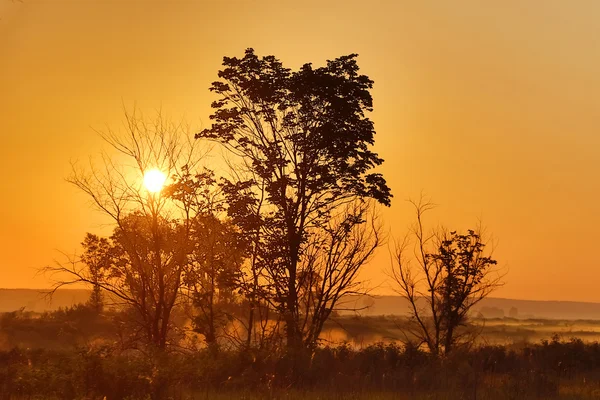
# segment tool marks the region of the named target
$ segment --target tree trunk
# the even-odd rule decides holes
[[[297,302],[298,298],[296,277],[297,279],[297,264],[298,262],[297,247],[294,243],[291,247],[292,251],[290,258],[288,289],[285,318],[286,324],[286,344],[289,351],[295,352],[302,346],[302,340],[298,331],[296,309],[297,311]]]

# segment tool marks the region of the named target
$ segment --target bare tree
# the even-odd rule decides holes
[[[108,241],[112,255],[109,263],[101,268],[90,269],[86,258],[82,259],[74,258],[70,262],[47,268],[49,272],[58,273],[59,280],[54,287],[81,282],[90,284],[107,292],[122,304],[135,310],[137,335],[146,342],[160,349],[167,347],[172,325],[171,314],[180,297],[191,240],[190,231],[194,215],[185,207],[181,207],[170,197],[159,191],[153,194],[143,186],[144,175],[151,169],[160,170],[166,177],[167,183],[176,181],[189,171],[197,168],[203,156],[197,150],[191,135],[182,124],[174,124],[159,115],[152,121],[126,113],[125,132],[110,131],[101,133],[102,138],[113,149],[112,153],[102,153],[100,167],[91,161],[87,169],[80,169],[75,163],[68,181],[90,197],[93,205],[112,220],[114,228],[113,234]]]
[[[299,269],[298,280],[302,338],[306,348],[313,350],[318,343],[324,324],[330,316],[343,302],[346,296],[365,293],[365,287],[357,278],[362,267],[369,262],[377,249],[383,242],[380,223],[374,210],[374,206],[368,202],[356,201],[339,210],[339,214],[332,217],[326,228],[311,235]]]
[[[396,245],[394,261],[391,275],[397,285],[395,290],[410,303],[408,332],[421,344],[425,344],[432,354],[441,355],[450,353],[458,344],[472,342],[472,333],[464,329],[467,322],[469,312],[473,306],[482,300],[501,284],[502,277],[494,267],[498,264],[492,257],[492,252],[487,250],[481,226],[464,234],[442,228],[430,232],[424,227],[423,215],[435,206],[421,197],[419,202],[410,202],[415,206],[416,221],[411,231],[402,242]]]
[[[369,201],[357,200],[337,209],[336,213],[331,215],[326,225],[313,230],[309,233],[298,268],[296,285],[297,289],[298,328],[304,348],[312,352],[317,346],[323,326],[333,311],[344,305],[348,296],[367,292],[362,282],[358,280],[359,271],[372,259],[375,252],[383,242],[380,221],[376,213],[376,205]],[[280,248],[271,248],[269,241],[260,241],[260,228],[258,236],[260,249],[250,258],[248,281],[241,284],[246,296],[255,302],[251,310],[257,312],[255,321],[249,318],[247,328],[257,330],[253,338],[260,347],[275,346],[280,338],[280,324],[286,311],[282,299],[286,297],[287,286],[286,271],[281,262]],[[263,227],[269,235],[269,227]]]

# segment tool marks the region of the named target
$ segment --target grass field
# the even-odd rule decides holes
[[[169,399],[178,400],[223,399],[356,399],[441,400],[600,399],[600,321],[587,320],[499,319],[475,319],[469,328],[479,334],[476,346],[465,346],[449,357],[434,358],[427,351],[399,344],[406,338],[402,333],[409,321],[395,316],[339,316],[326,325],[323,346],[295,367],[285,355],[268,351],[223,349],[216,354],[204,348],[189,352],[174,351],[155,357],[131,350],[121,352],[112,344],[117,334],[112,320],[106,316],[99,317],[82,307],[45,314],[19,312],[0,315],[0,399],[104,399]],[[166,394],[162,397],[148,396],[160,388]]]

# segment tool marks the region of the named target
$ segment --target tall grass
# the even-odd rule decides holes
[[[202,351],[187,354],[177,353],[148,356],[133,352],[116,354],[108,348],[82,348],[77,351],[16,349],[0,352],[0,391],[2,399],[24,398],[89,399],[172,399],[176,400],[212,398],[269,399],[465,399],[585,399],[600,398],[600,345],[577,340],[563,341],[556,339],[515,350],[500,346],[490,346],[459,352],[445,359],[435,359],[419,349],[379,344],[356,350],[348,346],[322,348],[300,369],[292,372],[289,361],[283,356],[255,351],[213,353]]]

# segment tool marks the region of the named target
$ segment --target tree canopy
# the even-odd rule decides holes
[[[372,80],[360,73],[355,54],[339,57],[316,69],[308,62],[296,71],[287,68],[274,56],[258,57],[252,49],[247,49],[243,58],[224,57],[222,69],[210,89],[219,97],[213,104],[212,125],[196,134],[196,138],[212,140],[221,144],[237,157],[235,179],[225,181],[224,190],[228,195],[230,214],[242,224],[254,226],[256,248],[269,249],[254,260],[264,257],[260,274],[271,294],[268,299],[285,318],[288,347],[301,347],[302,340],[307,338],[302,327],[307,313],[300,296],[306,277],[314,277],[314,263],[310,262],[310,249],[324,250],[324,246],[314,248],[314,239],[332,227],[328,225],[333,218],[343,224],[348,233],[364,223],[368,206],[346,207],[355,202],[364,203],[368,198],[389,207],[392,195],[382,175],[373,170],[384,161],[371,149],[375,134],[374,125],[367,115],[372,109]],[[330,301],[319,302],[318,321],[328,316],[340,294],[354,282],[356,272],[349,269],[361,267],[370,257],[373,250],[369,250],[356,266],[356,260],[344,265],[341,257],[330,257],[330,260],[340,260],[340,264],[327,267],[334,271],[339,268],[346,279],[330,280],[317,292],[324,296],[334,294]],[[346,235],[354,244],[346,243],[346,248],[356,247],[358,238],[370,238],[359,245],[363,251],[380,244],[380,235]],[[318,335],[317,330],[304,345],[311,346]],[[335,236],[330,252],[340,248]]]

